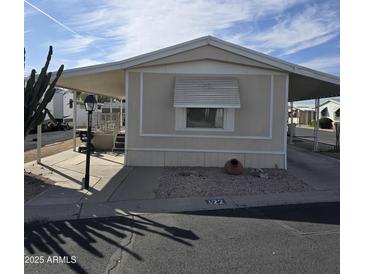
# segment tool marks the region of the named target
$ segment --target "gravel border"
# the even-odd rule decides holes
[[[287,173],[287,171],[282,169],[259,169],[245,168],[243,174],[239,175],[230,175],[224,172],[224,168],[198,167],[169,167],[164,169],[162,176],[159,179],[159,185],[155,192],[155,198],[167,198],[202,197],[232,195],[250,195],[272,193],[297,192],[302,192],[312,190],[312,188],[300,179]]]

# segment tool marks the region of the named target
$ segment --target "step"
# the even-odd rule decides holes
[[[125,138],[121,137],[117,137],[116,140],[118,142],[124,142]]]

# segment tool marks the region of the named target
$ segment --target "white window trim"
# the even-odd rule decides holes
[[[178,131],[192,131],[197,132],[201,131],[218,132],[232,132],[234,131],[235,109],[231,108],[223,108],[224,110],[223,124],[223,128],[187,128],[186,125],[186,108],[182,108],[178,107],[179,108],[175,108],[175,130]]]

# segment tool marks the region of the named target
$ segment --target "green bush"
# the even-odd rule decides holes
[[[316,126],[316,120],[312,120],[309,122],[309,126],[314,127]]]
[[[320,119],[319,122],[319,127],[323,129],[332,129],[333,127],[332,123],[333,121],[329,118],[324,117]]]

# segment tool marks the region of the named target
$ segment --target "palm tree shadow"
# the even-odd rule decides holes
[[[105,254],[97,248],[98,243],[107,244],[128,254],[139,262],[144,260],[141,256],[126,246],[133,233],[142,237],[149,233],[170,239],[186,246],[193,247],[191,241],[199,240],[199,237],[192,231],[181,228],[167,226],[139,215],[132,215],[127,217],[117,217],[94,219],[90,219],[67,221],[48,222],[42,223],[38,222],[28,223],[25,224],[25,237],[24,242],[26,254],[43,254],[51,256],[65,256],[70,257],[78,254],[71,254],[70,250],[70,246],[78,245],[82,251],[89,253],[88,260],[104,258]],[[87,273],[86,267],[87,263],[80,260],[75,263],[66,264],[70,269],[78,273]]]

